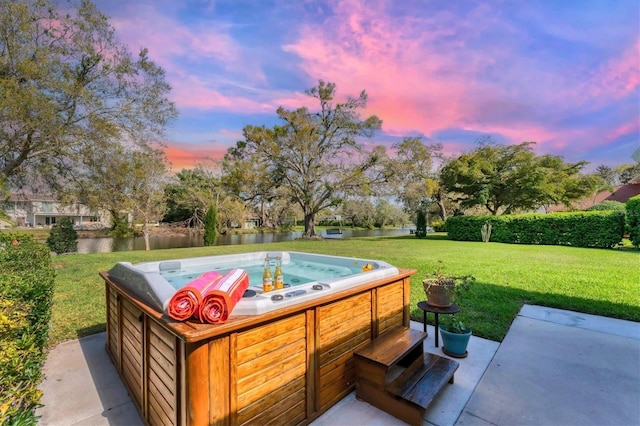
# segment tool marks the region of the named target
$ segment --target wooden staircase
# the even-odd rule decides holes
[[[426,333],[408,328],[398,328],[386,333],[354,353],[356,372],[356,397],[412,425],[422,425],[424,412],[437,394],[447,383],[453,383],[455,372],[459,366],[458,362],[434,354],[424,353],[423,342],[427,335]]]

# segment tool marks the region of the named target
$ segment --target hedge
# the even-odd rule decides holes
[[[565,245],[579,247],[588,247],[611,248],[620,243],[623,239],[625,227],[625,214],[618,211],[591,211],[583,212],[492,216],[455,216],[448,219],[446,225],[449,238],[461,241],[482,241],[481,230],[484,223],[489,223],[493,226],[489,241],[518,244]]]
[[[632,244],[636,247],[640,247],[640,195],[628,199],[625,205],[626,207],[627,219],[629,230],[629,238]]]
[[[51,263],[50,252],[46,245],[34,242],[30,236],[0,234],[0,425],[36,425],[35,409],[40,405],[41,393],[38,388],[41,377],[41,368],[45,360],[53,295],[55,274]]]

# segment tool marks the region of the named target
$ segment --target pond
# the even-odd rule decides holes
[[[78,253],[99,253],[138,250],[145,250],[144,237],[116,238],[79,238],[78,243]],[[216,245],[254,244],[289,241],[302,237],[302,232],[292,232],[268,233],[235,234],[219,235],[216,241]],[[150,242],[151,250],[175,248],[200,247],[204,245],[202,233],[195,233],[191,235],[151,236]],[[318,234],[326,238],[343,238],[377,236],[409,235],[409,228],[404,229],[374,230],[357,230],[343,229],[341,234],[328,234],[324,231]]]

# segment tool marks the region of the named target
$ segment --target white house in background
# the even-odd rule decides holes
[[[66,217],[70,219],[76,228],[101,228],[110,226],[110,217],[108,213],[100,210],[94,211],[82,204],[78,203],[74,203],[71,205],[65,205],[59,202],[54,196],[41,194],[12,193],[8,200],[0,202],[0,208],[4,210],[16,226],[21,227],[51,227],[62,218]]]

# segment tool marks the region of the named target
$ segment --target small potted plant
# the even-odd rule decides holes
[[[469,275],[461,276],[455,276],[447,275],[442,272],[443,268],[443,262],[439,259],[436,271],[426,276],[422,281],[423,286],[427,297],[426,303],[431,306],[441,308],[446,308],[450,307],[453,301],[462,291],[467,291],[475,280],[473,276]]]
[[[471,330],[460,320],[453,315],[452,318],[448,319],[442,324],[440,324],[440,333],[443,345],[442,350],[447,355],[457,358],[463,358],[467,356],[467,349],[468,343],[472,334]]]

